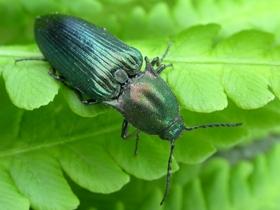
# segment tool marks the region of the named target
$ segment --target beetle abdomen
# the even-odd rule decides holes
[[[122,69],[126,71],[128,75],[134,75],[140,70],[142,63],[142,54],[136,49],[128,46],[104,30],[83,20],[69,16],[61,15],[48,15],[37,18],[35,25],[35,37],[41,51],[52,67],[56,69],[65,79],[69,84],[88,96],[102,101],[116,97],[119,93],[120,89],[120,84],[114,78],[114,72],[118,69]]]

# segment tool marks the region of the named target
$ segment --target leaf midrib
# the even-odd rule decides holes
[[[228,57],[228,58],[221,57],[215,56],[217,57],[208,57],[210,58],[198,56],[196,57],[187,57],[179,58],[181,57],[173,58],[167,58],[164,60],[165,62],[176,63],[192,64],[207,65],[238,65],[259,66],[276,66],[280,66],[280,61],[276,61],[268,60],[269,59],[268,57],[266,61],[262,58],[250,58],[252,59],[245,58],[239,57],[241,58],[232,58]],[[40,52],[31,52],[27,50],[12,50],[6,49],[4,48],[0,49],[0,59],[3,58],[8,58],[29,57],[38,57],[42,56]]]
[[[111,133],[118,130],[119,128],[119,126],[110,126],[96,132],[96,130],[94,133],[77,135],[72,137],[68,137],[65,139],[57,138],[55,138],[55,140],[57,139],[57,141],[50,143],[46,143],[38,145],[26,147],[12,149],[2,152],[1,150],[0,154],[0,158],[3,158],[11,156],[29,152],[46,148],[56,147],[56,146],[70,143],[81,140],[86,139],[97,136],[103,135],[107,133]]]
[[[267,61],[261,60],[245,59],[239,58],[241,59],[224,59],[220,58],[214,59],[201,60],[197,58],[185,58],[181,59],[165,59],[164,61],[167,63],[175,63],[190,64],[209,65],[240,65],[245,66],[243,65],[254,66],[261,66],[280,67],[280,61]]]

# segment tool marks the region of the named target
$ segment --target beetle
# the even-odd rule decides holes
[[[175,140],[179,138],[183,131],[189,131],[200,128],[221,127],[233,127],[241,125],[241,123],[217,123],[202,125],[191,127],[186,127],[182,118],[179,112],[179,105],[175,95],[165,81],[159,76],[162,71],[170,65],[161,64],[169,48],[167,49],[162,58],[156,57],[151,61],[145,56],[145,70],[141,71],[143,61],[143,57],[140,51],[133,47],[129,46],[112,35],[103,28],[98,27],[82,19],[70,16],[58,14],[52,14],[39,17],[36,19],[34,29],[36,41],[44,57],[45,58],[29,58],[17,60],[45,60],[51,65],[52,69],[50,75],[75,91],[82,103],[87,104],[103,103],[112,107],[121,113],[124,117],[121,132],[121,137],[125,139],[129,136],[128,131],[128,125],[131,124],[137,129],[136,139],[138,143],[140,131],[153,135],[157,135],[162,139],[170,142],[170,151],[167,169],[166,184],[163,198],[161,204],[163,203],[169,191],[170,185],[172,158],[175,145]]]

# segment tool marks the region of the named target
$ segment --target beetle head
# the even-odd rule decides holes
[[[174,154],[175,141],[180,135],[183,131],[190,131],[202,128],[226,127],[236,127],[242,125],[242,123],[213,123],[201,125],[190,127],[185,127],[183,121],[181,117],[177,117],[170,125],[167,129],[165,129],[160,137],[163,139],[169,140],[170,144],[170,152],[168,162],[168,166],[166,180],[166,185],[164,193],[162,200],[160,204],[162,205],[166,198],[168,194],[170,187],[171,170],[172,160],[173,152]]]
[[[162,132],[160,136],[162,139],[169,140],[169,141],[177,139],[180,135],[185,129],[184,123],[181,117],[176,117],[176,119],[170,124],[168,128],[167,128]]]

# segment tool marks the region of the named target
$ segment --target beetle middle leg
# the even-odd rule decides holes
[[[134,135],[136,135],[136,138],[134,152],[135,157],[138,153],[139,138],[140,130],[137,129],[135,132],[128,134],[128,130],[129,124],[127,120],[125,119],[124,118],[122,125],[121,133],[121,137],[124,139],[128,139],[130,137]],[[136,134],[135,133],[136,131]]]

